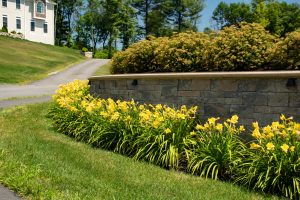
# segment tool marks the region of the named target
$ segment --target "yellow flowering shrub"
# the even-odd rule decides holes
[[[268,33],[261,25],[257,24],[241,23],[239,27],[235,26],[226,27],[218,34],[213,38],[212,43],[210,47],[209,54],[207,60],[211,71],[221,71],[244,70],[255,70],[264,66],[269,63],[270,59],[270,51],[274,46],[276,37]]]
[[[203,33],[189,32],[176,34],[170,37],[162,37],[158,38],[152,37],[146,40],[143,40],[134,44],[124,51],[115,54],[112,60],[112,73],[119,73],[161,72],[178,72],[201,71],[239,71],[263,69],[267,70],[272,69],[299,69],[300,30],[288,34],[285,38],[281,39],[269,33],[260,24],[243,22],[235,26],[226,27],[218,33],[208,35]]]
[[[229,119],[222,123],[216,123],[220,118],[209,118],[205,124],[196,124],[195,131],[191,131],[190,138],[186,140],[187,150],[188,154],[188,167],[189,171],[194,174],[198,174],[203,177],[209,177],[213,179],[229,180],[231,179],[237,165],[242,162],[243,154],[245,146],[239,137],[240,133],[244,132],[245,128],[242,126],[237,126],[238,120],[238,116],[234,115]]]
[[[276,69],[294,69],[299,70],[300,68],[300,30],[298,30],[287,34],[287,36],[277,42],[275,48],[273,49],[274,51],[272,54],[272,67]]]
[[[241,170],[238,174],[238,181],[249,186],[261,191],[276,193],[292,199],[298,199],[300,195],[300,124],[293,121],[293,118],[287,118],[282,114],[279,122],[274,122],[271,124],[261,128],[257,122],[253,123],[253,129],[252,136],[256,139],[250,143],[250,149],[248,158],[241,166]]]

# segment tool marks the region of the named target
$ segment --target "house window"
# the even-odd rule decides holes
[[[17,17],[16,20],[16,29],[21,29],[21,21],[20,17]]]
[[[8,20],[6,15],[3,15],[3,27],[6,27],[7,29],[8,25]]]
[[[16,0],[16,9],[20,9],[21,8],[20,4],[20,0]]]
[[[46,23],[45,22],[43,26],[44,30],[44,33],[48,33],[48,24]]]
[[[7,0],[2,0],[2,5],[3,7],[7,7]]]
[[[44,13],[44,3],[40,1],[37,3],[36,11],[37,13],[42,14]]]
[[[35,31],[35,21],[32,20],[30,24],[31,28],[31,31]]]

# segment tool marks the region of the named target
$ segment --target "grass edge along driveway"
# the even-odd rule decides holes
[[[77,142],[73,139],[61,134],[54,132],[51,127],[50,120],[45,117],[48,111],[50,103],[43,103],[0,110],[0,183],[10,188],[26,199],[147,199],[195,199],[199,200],[220,199],[241,199],[246,200],[251,199],[279,199],[276,197],[263,195],[248,191],[232,184],[209,180],[173,171],[168,171],[152,165],[136,161],[111,152],[93,148],[81,142]]]
[[[79,51],[65,47],[61,47],[39,43],[18,39],[11,38],[3,36],[0,36],[0,83],[20,83],[22,84],[27,83],[44,78],[51,72],[59,71],[86,59],[84,56],[80,55]]]

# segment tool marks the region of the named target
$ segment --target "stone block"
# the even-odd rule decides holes
[[[192,80],[188,79],[182,79],[184,80],[179,80],[178,85],[178,91],[184,91],[189,90],[187,91],[191,90],[191,88]]]
[[[160,85],[152,85],[148,84],[150,85],[137,85],[136,89],[138,90],[149,91],[160,91],[162,86]]]
[[[191,106],[199,105],[205,103],[202,101],[204,100],[198,97],[182,97],[181,101],[182,105]]]
[[[178,91],[178,96],[187,97],[199,97],[200,95],[200,91]]]
[[[116,80],[105,80],[104,84],[104,88],[107,89],[112,89],[112,90],[116,89]]]
[[[190,90],[199,91],[209,91],[210,89],[210,85],[211,81],[208,79],[193,79],[190,86]]]
[[[238,80],[234,79],[216,79],[211,81],[211,90],[214,91],[237,91],[238,87]]]
[[[204,102],[205,100],[205,103],[209,103],[210,105],[210,103],[217,104],[215,103],[220,104],[225,104],[225,98],[205,98]]]
[[[160,80],[159,83],[161,85],[171,85],[169,86],[173,85],[171,86],[177,86],[179,81],[176,79],[168,79],[170,80],[167,79],[165,80]]]
[[[243,101],[242,102],[242,98],[225,98],[225,104],[236,105],[241,105]]]
[[[290,93],[289,96],[289,106],[292,107],[300,107],[300,93]]]
[[[169,86],[171,85],[162,85],[161,88],[162,86],[161,91],[161,95],[164,96],[170,96],[177,97],[178,93],[177,95],[178,91],[177,93],[177,85]]]
[[[288,78],[283,78],[279,79],[269,79],[268,82],[268,91],[272,92],[281,93],[298,92],[300,92],[300,86],[292,87],[287,87]],[[299,81],[297,80],[295,81],[299,83]]]
[[[142,100],[146,102],[148,101],[152,102],[150,101],[159,101],[161,96],[161,91],[137,91],[137,97],[136,95],[137,100],[140,100],[138,101]]]
[[[252,113],[253,115],[254,109],[254,107],[253,106],[239,105],[230,105],[230,115],[235,115],[235,114],[239,116],[241,118],[253,118]]]
[[[126,83],[127,89],[132,90],[138,89],[137,88],[137,84],[136,86],[134,82],[136,82],[138,85],[139,81],[137,79],[136,81],[133,79],[128,79],[130,80],[126,80]]]
[[[105,80],[100,80],[99,82],[98,80],[98,85],[97,85],[99,89],[105,89]],[[92,85],[92,84],[91,83],[91,85]]]
[[[243,104],[246,105],[267,105],[268,103],[268,95],[263,93],[251,92],[253,93],[243,93],[242,97],[243,101]]]
[[[238,87],[238,91],[243,92],[252,92],[256,91],[259,84],[258,84],[260,80],[256,79],[240,79],[239,82]]]
[[[161,80],[157,79],[137,79],[138,85],[160,85]]]
[[[213,117],[224,117],[229,116],[230,112],[228,111],[230,111],[230,107],[229,105],[219,104],[205,104],[204,107],[204,112],[206,116]]]
[[[268,105],[271,106],[288,106],[289,104],[289,95],[286,93],[269,93],[268,96]]]
[[[127,89],[127,82],[124,78],[123,80],[116,80],[116,89],[120,90],[124,90]]]

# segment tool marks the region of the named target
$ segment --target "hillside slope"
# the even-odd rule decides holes
[[[22,40],[16,39],[0,36],[0,83],[24,83],[43,78],[49,73],[59,70],[79,61],[85,59],[85,57],[81,56],[78,50],[69,49],[67,48],[54,46]]]

